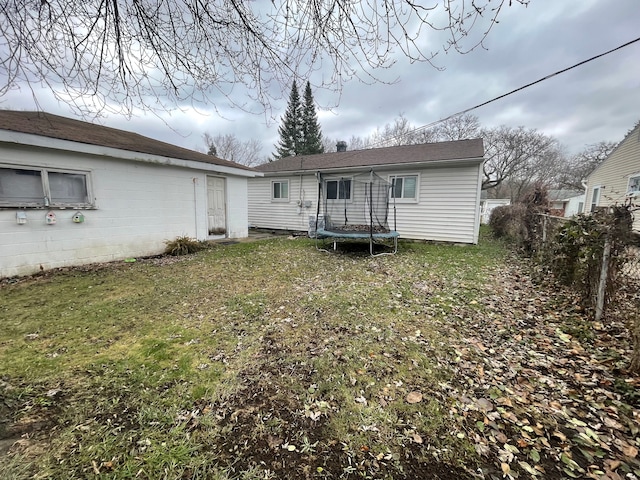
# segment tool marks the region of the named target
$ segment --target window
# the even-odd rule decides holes
[[[283,201],[288,201],[289,197],[289,184],[288,180],[284,180],[280,181],[272,181],[272,200]]]
[[[628,194],[631,194],[640,195],[640,174],[636,174],[638,175],[632,176],[629,179],[629,183],[627,191]]]
[[[600,187],[598,186],[593,188],[591,202],[591,207],[590,212],[594,212],[595,210],[598,206],[600,194]]]
[[[79,208],[92,206],[89,185],[89,174],[85,172],[57,171],[47,169],[33,168],[11,167],[0,166],[0,206],[11,207],[66,207]]]
[[[391,183],[391,198],[410,200],[417,200],[417,195],[418,175],[405,175],[403,176],[396,176],[390,177]]]
[[[351,185],[352,183],[351,179],[341,179],[339,180],[331,180],[326,182],[326,193],[327,199],[342,199],[351,200]]]

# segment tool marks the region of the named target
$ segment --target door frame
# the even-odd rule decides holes
[[[228,235],[228,222],[227,187],[227,179],[225,176],[215,175],[211,175],[207,174],[205,183],[206,197],[207,201],[205,210],[206,220],[207,234],[209,238],[226,238]],[[223,200],[224,204],[223,208],[224,212],[224,227],[225,231],[224,234],[211,234],[211,226],[209,220],[209,194],[208,179],[213,178],[221,179],[223,182]]]

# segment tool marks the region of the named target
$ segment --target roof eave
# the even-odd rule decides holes
[[[255,170],[248,170],[210,163],[150,154],[109,147],[53,138],[34,134],[30,134],[5,130],[0,130],[0,142],[17,144],[19,145],[73,152],[109,157],[146,163],[160,164],[207,171],[251,178],[263,176],[262,172]]]
[[[422,168],[434,166],[439,166],[454,163],[460,166],[467,164],[480,164],[484,162],[484,157],[472,157],[468,158],[464,158],[436,160],[413,162],[389,163],[385,164],[365,165],[348,166],[338,167],[329,167],[310,169],[282,170],[272,171],[263,171],[264,176],[277,176],[290,175],[313,174],[317,172],[354,171],[387,170],[391,170],[401,168]]]

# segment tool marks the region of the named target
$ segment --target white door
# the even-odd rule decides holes
[[[207,200],[208,222],[208,231],[209,235],[224,235],[226,232],[225,179],[220,177],[207,176]]]

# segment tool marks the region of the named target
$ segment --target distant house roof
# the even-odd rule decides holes
[[[565,201],[569,199],[577,196],[584,195],[584,191],[578,191],[567,189],[563,189],[553,190],[553,189],[548,191],[548,196],[551,201]]]
[[[156,140],[131,132],[112,128],[42,112],[35,112],[0,110],[0,130],[4,130],[99,146],[184,160],[195,161],[232,168],[254,171],[254,169],[237,163]]]
[[[484,154],[483,139],[478,139],[463,140],[369,149],[287,157],[257,166],[256,169],[265,173],[278,172],[319,171],[346,168],[369,167],[415,163],[434,163],[442,161],[463,160],[482,161]]]

